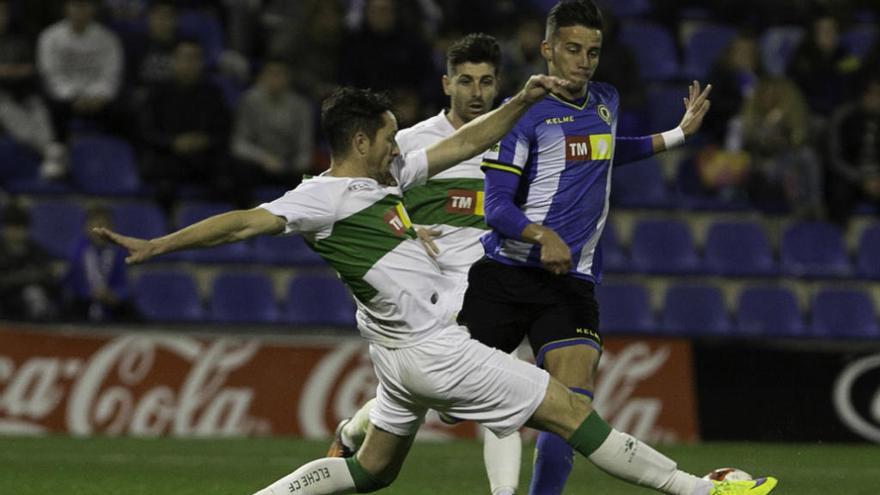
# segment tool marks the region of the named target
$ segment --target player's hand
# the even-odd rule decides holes
[[[422,228],[416,230],[417,237],[422,244],[426,252],[430,257],[435,259],[441,252],[434,242],[433,239],[443,233],[437,230]]]
[[[571,251],[568,245],[551,229],[547,228],[542,230],[542,234],[539,240],[541,247],[541,261],[545,269],[557,275],[563,275],[569,272],[571,268]]]
[[[538,101],[549,93],[554,92],[558,93],[572,90],[572,83],[564,79],[553,76],[545,75],[534,75],[529,78],[521,92],[525,101],[530,104]]]
[[[125,260],[127,264],[134,264],[141,263],[149,259],[158,254],[155,244],[148,240],[125,236],[104,227],[93,228],[93,232],[107,241],[125,248],[129,253]]]
[[[701,90],[700,82],[695,80],[689,87],[689,95],[683,99],[685,109],[685,113],[679,125],[684,133],[685,137],[689,137],[697,132],[702,125],[703,119],[710,107],[710,102],[708,96],[712,88],[711,83]]]

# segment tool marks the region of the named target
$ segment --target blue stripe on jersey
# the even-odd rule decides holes
[[[515,202],[530,220],[553,229],[572,248],[573,264],[571,275],[598,282],[601,276],[601,255],[597,247],[607,215],[611,168],[619,98],[616,90],[608,84],[593,82],[589,86],[586,102],[579,105],[550,96],[534,105],[499,144],[497,152],[487,153],[487,159],[523,169]],[[482,239],[488,257],[507,264],[530,266],[540,266],[540,247],[506,237],[493,230]]]

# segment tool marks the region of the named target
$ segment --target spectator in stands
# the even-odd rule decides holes
[[[174,2],[170,0],[156,0],[149,6],[146,19],[146,30],[132,35],[126,42],[127,82],[134,90],[136,98],[139,92],[141,97],[149,86],[170,81],[174,78],[173,63],[175,46],[178,40],[177,31],[177,12]]]
[[[67,142],[70,123],[73,117],[99,123],[107,130],[116,130],[120,123],[116,117],[113,104],[121,86],[123,67],[123,53],[117,36],[94,20],[95,12],[95,0],[67,0],[65,4],[65,18],[43,30],[39,37],[37,59],[38,67],[48,98],[55,133],[61,142]]]
[[[359,87],[389,89],[393,90],[402,86],[406,90],[415,90],[420,100],[428,95],[427,86],[432,73],[431,48],[421,37],[419,32],[401,21],[398,0],[366,0],[364,8],[364,22],[360,29],[350,33],[343,46],[342,82]]]
[[[68,264],[68,271],[64,279],[63,284],[67,313],[72,319],[93,321],[124,320],[129,319],[135,314],[131,303],[125,262],[126,252],[115,245],[107,242],[92,231],[97,227],[113,228],[110,213],[106,208],[98,206],[88,210],[83,234],[76,244]]]
[[[541,16],[533,13],[532,15],[525,15],[520,18],[512,39],[505,41],[502,46],[503,64],[502,72],[505,76],[501,81],[502,86],[501,95],[509,95],[514,94],[527,78],[532,74],[543,73],[546,69],[546,61],[541,57],[540,48],[541,42],[544,38],[545,27]]]
[[[840,108],[834,115],[830,127],[830,151],[829,156],[830,168],[828,192],[829,196],[829,211],[831,219],[840,223],[846,222],[857,204],[861,201],[869,202],[880,209],[880,71],[863,79],[859,101]]]
[[[66,167],[66,148],[56,141],[48,110],[37,90],[36,74],[31,43],[23,37],[16,34],[12,28],[8,0],[0,0],[0,133],[6,133],[15,140],[33,149],[43,157],[41,172],[44,178],[57,178],[64,174]]]
[[[849,52],[840,42],[838,19],[830,15],[821,14],[812,21],[811,29],[794,54],[789,65],[788,74],[801,89],[813,111],[821,115],[829,115],[840,104],[847,100],[851,87],[852,79],[859,67],[859,59]]]
[[[16,203],[10,203],[2,211],[2,236],[0,236],[0,318],[20,320],[47,320],[55,316],[57,312],[58,279],[53,269],[50,256],[29,238],[30,217],[28,210]]]
[[[713,106],[704,123],[705,136],[712,144],[721,145],[726,137],[729,123],[739,112],[744,103],[752,94],[761,74],[757,40],[750,33],[740,32],[733,38],[714,64],[708,77],[713,86]]]
[[[753,96],[746,101],[739,119],[742,125],[736,128],[741,132],[742,147],[751,154],[751,168],[748,187],[750,199],[759,207],[775,206],[779,198],[784,198],[786,206],[798,217],[817,219],[824,216],[821,166],[816,152],[810,140],[809,111],[801,93],[793,82],[783,77],[768,77],[760,80],[755,88]],[[741,140],[731,137],[729,143]]]
[[[232,153],[240,163],[236,175],[244,178],[244,183],[249,185],[270,184],[294,186],[302,174],[310,169],[313,150],[314,131],[312,110],[310,102],[290,89],[290,69],[282,60],[269,60],[263,67],[256,83],[244,96],[238,108],[232,145]]]
[[[173,64],[174,76],[172,81],[155,85],[149,90],[143,106],[139,111],[141,136],[145,149],[142,164],[142,177],[155,187],[157,200],[166,212],[171,210],[180,185],[186,183],[207,185],[214,199],[232,199],[234,184],[230,177],[227,147],[231,124],[231,118],[220,90],[203,77],[203,50],[196,41],[182,39],[175,47]]]
[[[639,71],[633,51],[629,46],[619,40],[619,20],[609,11],[603,11],[603,18],[605,26],[603,33],[601,59],[592,80],[610,83],[617,89],[621,99],[620,105],[622,111],[631,112],[642,109],[645,102],[645,85],[639,76]],[[710,79],[713,85],[713,94],[716,90],[714,80]],[[537,51],[540,42],[531,49]]]

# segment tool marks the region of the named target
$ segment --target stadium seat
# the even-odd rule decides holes
[[[302,237],[295,235],[287,236],[260,236],[254,239],[252,254],[254,260],[258,262],[275,264],[294,265],[320,265],[325,263],[322,258],[308,247]]]
[[[156,204],[148,202],[126,202],[113,205],[111,211],[113,226],[114,230],[124,235],[146,238],[153,238],[162,236],[168,233],[166,220],[162,211]]]
[[[70,156],[71,178],[74,185],[81,192],[92,195],[135,195],[140,191],[141,183],[132,148],[129,144],[124,141],[114,137],[94,135],[75,139],[71,145]]]
[[[599,242],[600,253],[603,270],[610,272],[625,272],[630,270],[628,257],[623,249],[620,245],[613,223],[607,222],[604,228],[602,236]]]
[[[736,33],[736,29],[728,26],[706,24],[695,29],[685,43],[684,56],[684,62],[682,70],[684,77],[704,81],[712,66],[732,39]]]
[[[877,39],[878,29],[875,24],[866,24],[857,26],[848,30],[840,35],[840,44],[846,48],[851,53],[860,59],[863,59],[873,45],[874,41]]]
[[[609,9],[615,17],[619,18],[643,16],[650,13],[652,9],[651,0],[600,0],[596,2],[602,10]]]
[[[678,77],[679,69],[678,58],[675,41],[672,34],[663,26],[649,22],[637,21],[623,21],[621,25],[619,35],[621,41],[631,48],[635,56],[642,80],[648,81],[667,80]],[[681,105],[681,99],[677,102]]]
[[[219,74],[211,77],[211,82],[219,89],[223,96],[228,108],[233,109],[238,108],[238,104],[245,90],[244,85],[235,79],[234,77]]]
[[[739,296],[736,315],[738,334],[761,336],[797,336],[804,334],[805,328],[802,315],[794,295],[788,289],[776,287],[751,287],[743,290]]]
[[[867,293],[860,290],[848,289],[830,289],[826,288],[818,290],[812,302],[812,311],[811,330],[814,336],[829,337],[880,337],[880,329],[878,329],[877,316],[872,301]]]
[[[701,263],[696,251],[690,231],[686,223],[676,220],[641,220],[634,227],[630,251],[632,268],[636,271],[655,274],[690,274],[700,271]]]
[[[653,332],[656,328],[656,323],[651,308],[647,290],[640,284],[603,284],[596,287],[596,296],[599,304],[600,330],[604,333],[631,332]]]
[[[231,272],[218,275],[213,281],[210,302],[210,316],[213,321],[224,323],[272,323],[278,320],[278,308],[274,295],[272,282],[267,276],[257,273],[240,273]]]
[[[293,277],[289,282],[283,318],[285,322],[296,325],[332,326],[355,327],[355,304],[347,288],[335,275],[327,274],[304,274]]]
[[[139,314],[148,321],[174,322],[197,322],[203,320],[204,313],[194,280],[187,272],[183,271],[163,270],[164,271],[152,271],[142,274],[136,281],[134,285],[134,304]]]
[[[677,285],[669,288],[666,292],[662,322],[662,328],[664,332],[674,334],[725,334],[729,332],[730,326],[721,292],[717,287],[694,285]]]
[[[682,99],[688,95],[686,84],[678,83],[674,85],[657,85],[649,87],[647,94],[647,107],[650,133],[661,132],[676,127],[679,123],[684,113],[684,108]]]
[[[177,254],[180,259],[193,262],[208,263],[245,263],[250,262],[250,242],[246,241],[226,244],[209,248],[184,251]],[[177,213],[177,227],[182,228],[202,220],[208,217],[229,211],[233,209],[232,205],[221,203],[192,201],[180,203]]]
[[[850,274],[851,268],[845,252],[842,235],[838,227],[832,224],[823,222],[800,222],[791,225],[784,231],[780,247],[781,264],[783,273],[794,276],[817,277],[842,277]]]
[[[30,237],[53,257],[65,259],[70,256],[77,241],[84,234],[85,214],[84,208],[74,201],[62,200],[49,200],[35,203],[30,210],[31,218]]]
[[[180,11],[178,19],[178,29],[181,35],[189,38],[193,38],[198,40],[204,52],[206,64],[211,67],[216,64],[224,49],[224,35],[223,28],[219,20],[215,16],[195,9]]]
[[[10,180],[34,179],[39,176],[40,160],[40,156],[32,150],[18,143],[8,136],[0,136],[0,184],[5,184]]]
[[[618,206],[627,208],[665,208],[670,207],[672,203],[663,174],[661,166],[655,158],[651,157],[634,163],[614,167],[612,177],[612,188],[611,199]]]
[[[703,263],[707,273],[725,276],[772,276],[778,274],[778,269],[774,260],[770,243],[763,229],[759,224],[751,222],[715,222],[709,227],[706,240]]]
[[[880,223],[874,223],[865,229],[861,234],[858,245],[857,261],[856,263],[858,276],[865,278],[876,279],[880,279]]]
[[[763,67],[769,75],[776,76],[781,76],[785,74],[790,59],[804,35],[804,28],[800,26],[773,26],[766,29],[762,34],[759,41],[759,49]]]

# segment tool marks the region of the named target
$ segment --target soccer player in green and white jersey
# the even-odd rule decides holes
[[[322,105],[322,126],[331,146],[331,168],[322,175],[308,180],[276,200],[252,209],[222,213],[155,240],[136,239],[99,227],[95,232],[129,251],[127,263],[141,262],[170,251],[234,242],[260,235],[298,232],[306,238],[312,248],[334,267],[356,297],[358,330],[366,340],[379,384],[367,436],[356,456],[347,459],[326,457],[307,463],[263,489],[257,495],[312,495],[366,493],[385,488],[396,478],[428,408],[462,419],[477,421],[502,438],[526,424],[556,434],[600,468],[621,479],[673,495],[767,495],[777,486],[774,478],[737,482],[708,482],[678,469],[673,461],[634,438],[611,428],[593,409],[590,402],[574,394],[543,370],[479,343],[454,321],[453,287],[418,242],[399,193],[426,182],[427,178],[482,151],[501,138],[528,107],[551,91],[562,91],[567,82],[551,76],[532,76],[520,92],[496,110],[478,118],[434,145],[401,156],[395,140],[397,125],[387,97],[364,90],[344,88],[331,95]]]
[[[455,286],[453,298],[456,306],[460,306],[467,284],[468,269],[485,253],[479,238],[488,230],[482,210],[483,176],[480,156],[475,156],[429,178],[425,184],[404,191],[404,203],[418,235],[443,272]],[[500,46],[494,37],[474,32],[451,44],[447,51],[447,73],[442,80],[443,90],[450,100],[449,108],[397,134],[396,138],[402,154],[424,148],[452,135],[458,128],[491,110],[498,93],[501,58]],[[492,495],[513,495],[518,489],[522,447],[519,432],[514,432],[503,439],[484,428],[484,460]],[[363,441],[369,422],[369,416],[374,400],[370,400],[356,414],[340,423],[328,456],[352,456]]]

